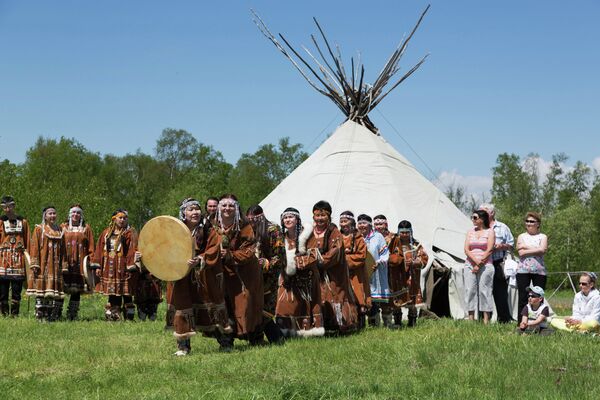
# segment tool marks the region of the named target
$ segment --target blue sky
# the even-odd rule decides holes
[[[316,15],[332,41],[340,44],[347,59],[359,50],[371,83],[403,35],[409,31],[426,5],[425,1],[234,1],[225,2],[177,1],[52,1],[0,1],[0,158],[22,163],[27,149],[40,137],[74,137],[92,151],[121,155],[139,149],[150,154],[163,128],[187,129],[201,141],[220,151],[233,164],[243,152],[254,152],[259,145],[287,136],[313,151],[344,118],[332,103],[309,87],[292,67],[257,30],[248,11],[254,7],[274,32],[283,32],[295,45],[310,44],[309,34],[317,32],[311,18]],[[422,68],[392,93],[370,116],[384,136],[429,178],[434,174],[469,186],[473,193],[486,188],[498,152],[511,152],[523,156],[536,151],[545,161],[558,152],[566,152],[572,165],[577,159],[600,168],[599,78],[600,64],[600,1],[442,1],[431,1],[432,6],[401,63],[404,72],[425,54],[431,54]],[[427,164],[423,164],[404,142],[401,135]]]

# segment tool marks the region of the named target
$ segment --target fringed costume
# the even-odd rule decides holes
[[[35,297],[36,301],[36,319],[58,320],[61,316],[64,296],[63,272],[67,271],[67,262],[65,240],[63,231],[57,226],[44,223],[35,227],[31,239],[30,249],[31,263],[31,272],[28,278],[27,295]]]
[[[135,253],[137,246],[137,233],[134,228],[127,226],[119,229],[115,223],[115,218],[127,214],[123,209],[114,213],[112,223],[100,235],[94,255],[94,262],[101,271],[100,292],[108,296],[108,302],[105,313],[106,319],[115,321],[121,319],[121,312],[126,320],[133,320],[135,315],[135,308],[132,297],[135,293],[136,282],[139,274],[135,262]]]
[[[0,311],[3,316],[9,315],[16,316],[19,314],[21,295],[24,281],[26,277],[26,253],[28,250],[30,242],[30,234],[28,221],[20,216],[14,216],[14,218],[10,218],[6,215],[0,216]],[[3,199],[2,205],[5,206],[7,201],[15,204],[13,199],[9,197]],[[9,291],[12,291],[12,298],[9,304]]]
[[[322,315],[321,300],[320,278],[319,271],[316,265],[308,266],[302,263],[302,257],[307,254],[306,242],[312,233],[312,225],[307,225],[302,229],[299,212],[293,208],[287,208],[281,216],[282,226],[284,217],[291,216],[296,218],[296,224],[292,232],[285,233],[286,265],[279,279],[279,286],[277,294],[276,321],[282,332],[287,337],[299,337],[323,336],[325,332]]]
[[[361,326],[367,311],[369,310],[372,305],[369,279],[365,264],[367,252],[366,244],[361,234],[356,231],[343,236],[346,263],[348,267],[351,286],[357,303],[359,314],[359,319]]]
[[[224,279],[220,251],[219,237],[216,231],[208,221],[202,221],[191,232],[194,245],[194,256],[199,262],[197,266],[193,268],[187,276],[180,280],[171,283],[172,287],[171,293],[167,292],[167,299],[173,309],[173,322],[174,334],[178,343],[178,355],[188,354],[191,349],[191,343],[190,338],[199,331],[208,336],[220,337],[233,332],[228,316],[224,294]],[[181,208],[180,219],[185,222],[183,211],[188,207],[200,207],[198,202],[193,199],[185,199],[182,203]]]

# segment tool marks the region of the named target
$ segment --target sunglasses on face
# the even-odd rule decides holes
[[[474,216],[471,216],[471,220],[475,221],[476,220],[480,219],[480,217],[476,215],[472,215]]]
[[[590,285],[589,284],[588,282],[579,282],[579,285],[586,286]]]
[[[525,223],[530,224],[534,224],[538,222],[536,220],[532,220],[528,219],[529,220],[525,220]]]
[[[536,294],[531,293],[527,296],[530,298],[539,298],[542,297]]]

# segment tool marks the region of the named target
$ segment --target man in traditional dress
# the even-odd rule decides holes
[[[253,229],[256,241],[256,255],[263,272],[264,294],[263,323],[263,330],[270,343],[280,343],[283,338],[282,332],[274,320],[277,297],[278,282],[282,268],[285,266],[286,254],[284,240],[281,228],[277,225],[272,223],[265,218],[263,210],[258,204],[249,208],[247,212],[247,217]]]
[[[15,199],[11,196],[3,196],[1,200],[1,206],[3,210],[3,214],[0,218],[2,223],[0,226],[0,311],[3,316],[11,315],[18,316],[20,307],[21,295],[24,281],[26,277],[26,254],[28,250],[30,242],[30,234],[28,221],[21,216],[16,214],[15,209]],[[9,304],[9,292],[12,292],[11,302]]]
[[[343,236],[345,257],[348,268],[352,288],[357,305],[359,321],[358,325],[360,330],[366,326],[366,316],[372,305],[370,288],[369,275],[366,264],[367,250],[366,244],[363,237],[357,229],[354,214],[350,211],[343,211],[339,218],[340,230]]]
[[[514,238],[509,227],[505,224],[495,219],[495,205],[490,203],[485,203],[480,205],[479,209],[486,211],[489,214],[490,226],[494,231],[495,235],[495,241],[494,250],[492,254],[492,260],[494,267],[493,295],[497,313],[497,320],[501,323],[510,323],[513,319],[509,308],[508,299],[508,284],[507,279],[504,273],[504,262],[507,252],[512,251],[514,244]]]
[[[325,331],[332,333],[349,333],[355,331],[358,327],[358,316],[355,299],[351,287],[349,274],[344,255],[344,244],[342,235],[336,226],[331,223],[331,205],[327,202],[322,200],[313,205],[313,214],[314,228],[307,242],[307,255],[296,256],[296,266],[301,269],[317,265],[320,277],[321,298]]]
[[[398,232],[390,244],[390,256],[389,261],[390,269],[394,271],[393,276],[392,287],[394,291],[400,291],[402,295],[394,298],[394,318],[398,327],[401,326],[402,316],[402,307],[408,308],[408,327],[415,327],[418,314],[417,309],[417,305],[423,303],[420,283],[421,273],[421,269],[427,265],[428,257],[422,246],[414,239],[413,234],[412,226],[409,221],[403,220],[398,224]]]
[[[382,234],[372,229],[372,217],[362,214],[357,217],[358,223],[358,228],[364,238],[368,251],[374,260],[373,271],[370,284],[371,288],[371,295],[373,304],[368,318],[370,326],[379,326],[380,320],[379,313],[381,309],[381,315],[384,327],[392,327],[392,311],[389,304],[391,297],[391,293],[388,278],[388,265],[389,251],[385,239]]]
[[[215,197],[209,197],[206,201],[205,206],[206,214],[205,219],[208,220],[212,220],[216,218],[216,216],[218,209],[219,199]]]

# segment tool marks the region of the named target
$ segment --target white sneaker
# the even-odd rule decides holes
[[[187,351],[183,350],[179,350],[172,355],[177,356],[186,356],[190,353]]]

